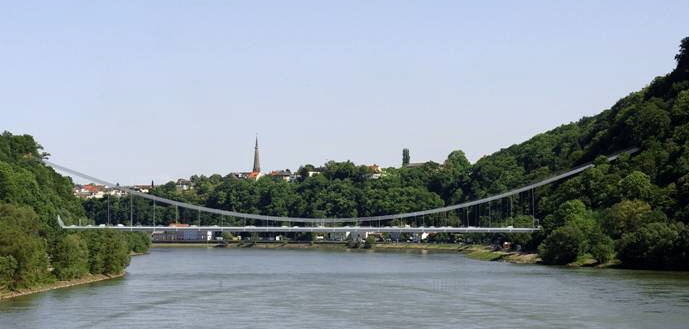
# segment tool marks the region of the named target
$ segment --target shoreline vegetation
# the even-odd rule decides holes
[[[15,290],[4,290],[0,291],[0,301],[6,300],[22,296],[64,288],[92,283],[107,280],[125,277],[126,271],[118,274],[103,274],[89,275],[76,279],[58,281],[39,285],[34,287]]]
[[[0,297],[6,298],[90,282],[103,280],[123,275],[131,259],[130,252],[145,253],[150,245],[150,236],[141,232],[122,232],[114,230],[67,231],[61,229],[56,220],[58,216],[69,223],[86,217],[82,203],[73,193],[73,183],[70,178],[59,174],[39,160],[48,156],[30,135],[14,135],[5,131],[0,138]]]
[[[30,288],[22,288],[14,290],[0,289],[0,301],[22,296],[39,293],[64,288],[92,283],[96,282],[124,277],[126,274],[126,270],[118,274],[88,274],[80,278],[68,280],[60,280],[53,282],[44,283]],[[129,255],[132,257],[135,256],[142,256],[148,254],[148,250],[145,252],[140,252],[130,251]]]
[[[540,264],[541,260],[536,252],[525,252],[494,250],[491,246],[470,244],[471,245],[465,245],[446,243],[378,243],[373,247],[369,249],[361,248],[350,248],[345,242],[337,243],[330,242],[326,243],[290,242],[232,242],[225,245],[213,243],[156,243],[152,244],[151,248],[251,248],[274,249],[310,249],[333,250],[367,250],[390,251],[411,251],[434,252],[455,252],[460,253],[472,259],[490,261],[499,261],[520,264]]]
[[[423,243],[396,242],[392,243],[377,243],[369,248],[352,248],[345,242],[248,242],[233,241],[227,244],[215,243],[153,243],[150,248],[249,248],[272,249],[313,249],[337,251],[350,251],[354,250],[367,251],[418,251],[424,253],[430,252],[443,253],[458,253],[475,260],[512,263],[513,264],[525,264],[554,265],[543,262],[537,251],[496,250],[493,246],[482,244]],[[611,260],[605,263],[600,263],[591,254],[585,254],[568,263],[562,265],[570,267],[623,268],[617,260]]]
[[[21,288],[16,290],[0,289],[0,301],[10,299],[17,297],[59,289],[102,281],[124,277],[126,274],[126,270],[118,274],[88,274],[80,278],[68,280],[60,280],[53,282],[45,283],[29,288]],[[140,252],[130,251],[129,256],[142,256],[148,254],[148,250],[145,252]]]

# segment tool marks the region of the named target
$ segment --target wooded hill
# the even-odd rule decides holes
[[[0,138],[0,292],[7,289],[14,290],[33,287],[59,280],[79,279],[89,274],[118,274],[124,271],[130,260],[130,251],[145,252],[150,244],[148,236],[140,233],[123,233],[112,230],[74,233],[68,234],[61,229],[56,221],[57,215],[71,219],[85,216],[81,201],[72,194],[73,185],[70,179],[57,174],[53,169],[45,166],[39,159],[48,155],[41,152],[41,146],[29,135],[17,136],[5,131]]]

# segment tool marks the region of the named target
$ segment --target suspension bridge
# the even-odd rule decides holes
[[[130,225],[67,225],[58,217],[59,224],[63,229],[73,230],[116,229],[114,230],[153,232],[160,230],[171,231],[196,230],[201,231],[226,232],[292,233],[305,232],[331,233],[348,232],[401,233],[528,233],[540,230],[539,221],[535,216],[535,204],[534,189],[573,176],[595,166],[593,162],[579,166],[568,171],[531,184],[477,200],[421,211],[375,216],[340,218],[315,218],[274,216],[245,213],[207,207],[169,199],[141,192],[100,179],[46,160],[41,161],[59,171],[91,181],[121,191],[130,195]],[[157,203],[195,211],[198,215],[199,221],[202,213],[243,220],[241,225],[195,225],[184,227],[158,226],[155,212]],[[525,194],[529,197],[531,224],[526,227],[514,227],[512,196]],[[150,226],[134,225],[133,200],[135,196],[150,200],[153,204],[153,217]],[[504,213],[504,211],[495,211],[491,215],[491,205],[497,201],[502,209],[505,199],[510,199],[508,207],[512,225],[508,222],[497,222],[497,227],[492,221],[496,212]],[[607,157],[608,161],[613,161],[623,153],[634,154],[639,148],[632,148]],[[450,213],[456,214],[457,226],[450,225]],[[247,225],[246,220],[265,225]],[[426,218],[433,218],[432,225],[427,225]],[[481,206],[487,209],[487,217],[485,210],[482,217]]]

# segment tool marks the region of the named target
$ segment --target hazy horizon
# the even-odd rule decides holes
[[[193,175],[251,171],[255,134],[259,136],[262,171],[295,169],[304,164],[321,165],[329,160],[399,167],[404,147],[411,149],[411,162],[442,161],[453,150],[462,149],[472,163],[484,156],[558,126],[602,112],[620,98],[647,85],[655,77],[673,70],[680,40],[687,35],[687,2],[643,3],[614,2],[552,3],[461,3],[450,1],[420,3],[384,1],[337,4],[316,2],[252,3],[150,1],[145,3],[130,2],[10,3],[0,13],[0,61],[0,106],[3,112],[0,130],[33,135],[57,163],[106,180],[129,184],[161,183]]]

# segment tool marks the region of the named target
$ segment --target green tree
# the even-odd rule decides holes
[[[14,274],[12,288],[30,287],[47,281],[50,279],[47,245],[44,239],[39,236],[39,228],[43,225],[34,211],[26,207],[18,207],[6,204],[0,204],[0,256],[6,257],[10,256],[15,260],[17,265]]]
[[[14,281],[14,276],[18,266],[17,262],[12,255],[6,256],[0,256],[0,290],[6,289],[10,288]]]
[[[299,178],[300,183],[307,179],[309,176],[309,172],[313,172],[317,170],[316,169],[313,165],[309,164],[302,166],[298,169],[297,174]]]
[[[589,237],[589,244],[590,246],[589,251],[592,256],[598,263],[603,264],[607,263],[613,258],[614,254],[614,241],[608,236],[604,234],[599,230],[598,230]]]
[[[122,232],[110,229],[103,230],[94,230],[81,233],[87,242],[89,250],[89,269],[92,274],[119,274],[123,272],[130,260],[130,251],[127,238]]]
[[[410,161],[410,157],[409,150],[408,148],[404,148],[402,154],[402,167],[406,167],[409,165]]]
[[[677,62],[677,69],[680,70],[689,70],[689,37],[685,37],[685,38],[681,40],[679,53],[675,56],[675,58]]]
[[[642,172],[638,171],[633,171],[618,183],[619,189],[623,198],[630,200],[636,200],[634,199],[649,201],[653,197],[655,188],[650,181],[650,177]]]
[[[151,241],[150,237],[147,233],[143,232],[126,232],[127,241],[129,250],[137,254],[143,254],[147,253],[151,245]]]
[[[620,238],[623,234],[636,231],[645,224],[653,220],[651,208],[649,204],[644,201],[638,200],[623,200],[610,208],[603,213],[601,225],[605,233],[614,238]]]
[[[549,215],[544,219],[543,226],[545,232],[551,232],[560,227],[564,226],[568,222],[574,221],[585,216],[586,214],[586,207],[581,200],[576,199],[565,202],[559,206],[557,210],[553,214]]]
[[[105,261],[106,253],[108,253],[108,247],[103,239],[104,231],[98,230],[92,230],[90,231],[80,232],[81,237],[87,242],[88,251],[89,259],[88,257],[89,271],[92,274],[102,274],[105,270]]]
[[[583,232],[577,227],[573,225],[566,225],[555,230],[546,238],[538,248],[540,257],[547,264],[567,264],[573,262],[578,256],[585,249],[586,239]]]
[[[671,269],[677,267],[672,262],[675,243],[678,241],[679,235],[674,226],[663,223],[651,223],[643,226],[637,231],[624,234],[618,243],[617,250],[617,257],[621,261],[623,266],[639,268]]]
[[[88,261],[89,257],[88,252],[88,246],[86,245],[86,241],[76,234],[70,234],[62,237],[57,243],[52,261],[52,264],[54,268],[54,274],[61,280],[67,280],[80,278],[89,273],[89,265]]]
[[[370,249],[375,247],[376,243],[376,239],[374,236],[370,235],[365,240],[363,246],[364,249]]]
[[[130,250],[126,238],[121,231],[109,230],[105,230],[105,243],[108,251],[104,258],[105,262],[104,270],[103,274],[122,274],[130,262]]]

